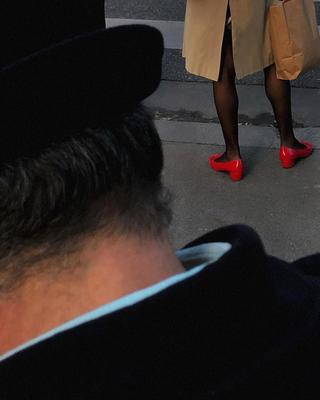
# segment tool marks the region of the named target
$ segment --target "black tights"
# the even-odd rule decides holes
[[[232,48],[232,35],[231,30],[226,29],[223,42],[222,50],[220,74],[218,82],[213,82],[213,89],[214,99],[218,116],[220,121],[226,146],[226,151],[221,159],[230,160],[240,158],[240,153],[238,137],[238,97],[235,82],[235,72]],[[275,117],[279,128],[281,144],[288,147],[295,148],[303,148],[304,146],[295,138],[292,123],[291,100],[290,82],[277,79],[276,74],[275,65],[267,67],[264,71],[265,75],[265,88],[266,94],[272,105]]]

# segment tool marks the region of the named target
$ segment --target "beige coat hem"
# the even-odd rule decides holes
[[[233,51],[235,71],[238,79],[242,78],[262,70],[268,66],[274,63],[271,47],[268,20],[269,5],[272,0],[218,0],[187,0],[183,48],[183,56],[186,60],[186,68],[188,72],[215,81],[219,79],[222,47],[228,2],[230,4],[232,23]]]
[[[194,65],[190,66],[187,63],[186,57],[183,54],[182,57],[185,58],[185,67],[188,72],[193,75],[200,76],[204,78],[208,79],[212,81],[217,82],[219,78],[218,76],[212,74],[212,69],[208,67],[207,68],[199,67],[195,67]],[[243,72],[242,74],[238,72],[236,76],[237,79],[242,79],[246,77],[261,71],[273,64],[274,64],[274,60],[272,56],[271,58],[262,68],[259,64],[256,68],[255,70],[254,67],[250,73]]]
[[[196,76],[203,77],[212,81],[218,81],[218,76],[212,74],[212,69],[209,67],[206,68],[198,66],[199,67],[195,67],[194,64],[191,66],[188,65],[186,57],[182,55],[185,60],[185,67],[187,71],[191,74]],[[271,65],[274,64],[274,60],[272,56],[269,61],[264,64],[266,65],[262,66],[257,66],[255,70],[254,67],[250,73],[242,72],[244,73],[239,72],[236,74],[236,78],[239,80],[251,75],[259,72]]]

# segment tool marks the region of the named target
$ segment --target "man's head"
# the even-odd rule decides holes
[[[138,25],[104,29],[103,0],[44,0],[40,2],[29,2],[21,8],[13,7],[9,1],[0,2],[0,21],[5,20],[8,32],[0,36],[2,48],[11,48],[0,60],[0,311],[1,318],[0,355],[89,311],[153,284],[184,270],[168,240],[166,231],[170,220],[168,197],[161,183],[163,157],[160,140],[150,116],[141,104],[144,99],[154,92],[160,83],[163,48],[163,38],[159,31],[151,27]]]
[[[0,172],[0,289],[5,290],[25,277],[40,262],[46,259],[63,257],[79,249],[86,238],[100,230],[106,236],[132,235],[150,237],[159,237],[166,229],[170,220],[170,214],[167,195],[161,184],[161,174],[163,163],[163,158],[160,140],[151,118],[143,106],[137,106],[134,110],[126,113],[94,129],[88,128],[59,144],[50,146],[34,157],[20,158],[4,166]]]
[[[0,65],[0,291],[22,280],[34,266],[51,257],[73,253],[86,237],[100,231],[109,236],[122,235],[157,236],[166,228],[170,219],[166,197],[161,186],[162,152],[159,138],[148,112],[139,104],[156,89],[160,81],[163,40],[161,34],[153,28],[145,26],[127,26],[105,30],[102,0],[86,1],[69,1],[51,0],[31,3],[18,9],[9,2],[0,3],[0,19],[5,20],[9,30],[1,38],[1,47],[5,49]]]

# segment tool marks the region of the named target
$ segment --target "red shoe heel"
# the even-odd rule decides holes
[[[302,142],[306,147],[302,149],[294,149],[283,146],[280,147],[280,151],[279,155],[281,163],[283,168],[292,168],[295,164],[296,160],[301,158],[305,158],[311,155],[313,150],[313,145],[308,142],[304,141]]]
[[[281,158],[281,161],[282,167],[286,169],[291,168],[295,165],[295,160],[292,159],[288,157],[284,157],[286,158]]]
[[[243,161],[240,159],[229,161],[215,161],[218,159],[223,155],[221,154],[215,154],[211,156],[210,155],[209,160],[210,165],[215,171],[220,172],[218,171],[228,172],[230,177],[233,181],[238,181],[242,179],[244,170]]]
[[[243,170],[239,171],[233,171],[229,173],[229,175],[231,179],[231,180],[236,181],[240,181],[242,179],[243,175]]]

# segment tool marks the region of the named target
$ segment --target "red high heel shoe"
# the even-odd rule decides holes
[[[283,146],[280,147],[280,152],[279,154],[281,163],[283,168],[290,168],[294,166],[297,159],[302,158],[304,158],[310,156],[313,150],[313,145],[306,141],[301,142],[306,146],[305,148],[301,149],[294,149]]]
[[[230,178],[234,181],[238,181],[242,179],[244,170],[243,161],[240,159],[229,161],[224,161],[220,162],[215,160],[221,157],[223,153],[219,153],[221,154],[213,154],[213,155],[209,157],[209,162],[212,168],[216,171],[224,171],[229,173]]]

